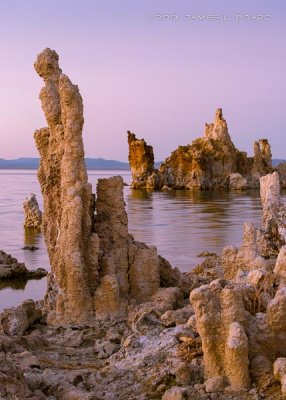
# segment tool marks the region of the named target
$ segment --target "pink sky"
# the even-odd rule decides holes
[[[179,145],[185,145],[203,133],[204,123],[212,121],[216,108],[222,107],[235,145],[251,154],[254,140],[265,137],[270,140],[274,158],[286,158],[286,151],[284,147],[286,91],[285,75],[286,67],[286,4],[281,0],[272,4],[267,0],[223,0],[215,2],[210,0],[169,1],[165,0],[114,1],[102,0],[51,0],[47,2],[36,0],[13,0],[0,3],[1,64],[0,85],[0,158],[38,157],[33,140],[33,130],[46,125],[38,97],[42,82],[32,67],[37,54],[47,46],[59,52],[61,69],[79,86],[84,102],[85,112],[84,142],[87,156],[127,161],[128,152],[126,131],[131,130],[154,146],[155,159],[162,160]],[[239,14],[254,16],[258,14],[272,16],[268,21],[236,21]],[[186,15],[210,15],[218,17],[213,21],[186,21]],[[175,21],[159,21],[161,15],[175,15]],[[229,16],[229,21],[222,21],[223,15]]]

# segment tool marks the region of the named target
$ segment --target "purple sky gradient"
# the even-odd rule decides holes
[[[185,145],[203,133],[204,123],[212,121],[216,108],[222,107],[235,145],[252,155],[253,141],[266,136],[271,142],[273,157],[286,159],[285,132],[286,79],[286,2],[282,0],[272,2],[264,0],[172,0],[99,0],[10,0],[0,2],[0,49],[1,59],[0,92],[0,158],[38,157],[33,138],[34,130],[46,125],[38,97],[39,91],[43,84],[33,68],[36,55],[47,46],[59,52],[61,69],[79,86],[84,101],[85,111],[84,139],[86,156],[126,161],[128,154],[126,131],[130,130],[153,146],[156,160],[162,160],[179,145]],[[235,21],[237,14],[257,15],[261,14],[272,15],[269,21]],[[184,15],[217,15],[219,19],[215,21],[187,21]],[[158,21],[158,15],[178,15],[178,21]],[[229,21],[222,21],[222,15],[228,15]]]

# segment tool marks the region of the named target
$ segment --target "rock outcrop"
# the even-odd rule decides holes
[[[137,140],[133,134],[128,133],[129,153],[129,160],[133,178],[132,187],[136,188],[161,189],[165,188],[198,190],[213,189],[244,190],[248,188],[258,188],[260,177],[272,171],[271,148],[266,139],[262,139],[255,143],[254,150],[254,157],[248,157],[246,153],[237,150],[231,139],[226,121],[223,116],[222,109],[218,109],[215,115],[214,122],[206,125],[203,137],[194,140],[191,145],[180,146],[163,162],[158,170],[154,170],[154,159],[152,147],[146,145],[144,140]],[[152,157],[146,157],[148,148],[151,148]],[[135,145],[138,152],[135,158]],[[147,168],[146,158],[150,161]]]
[[[35,64],[35,69],[44,80],[45,85],[39,94],[49,127],[35,131],[35,141],[41,157],[38,174],[44,201],[43,231],[51,264],[51,271],[45,303],[48,313],[48,322],[75,323],[90,321],[95,318],[102,319],[125,317],[129,305],[149,300],[164,283],[160,282],[160,260],[155,247],[149,247],[144,244],[136,242],[128,232],[128,222],[123,195],[123,181],[121,177],[99,180],[97,187],[97,196],[96,201],[87,179],[82,138],[83,116],[83,106],[78,87],[72,84],[68,77],[62,74],[58,64],[58,54],[48,48],[39,55]],[[130,140],[134,142],[134,152],[144,149],[148,155],[140,159],[145,159],[148,172],[152,165],[146,160],[153,153],[143,142],[137,147],[137,141],[130,133]],[[183,281],[189,281],[186,277],[177,279],[178,286]]]
[[[30,197],[26,199],[26,200],[23,204],[24,212],[25,214],[24,227],[30,229],[34,229],[39,230],[41,229],[42,217],[42,213],[39,207],[35,194],[31,193]]]

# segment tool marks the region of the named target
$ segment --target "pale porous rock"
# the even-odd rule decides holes
[[[150,300],[153,294],[159,289],[160,283],[159,258],[155,247],[149,247],[142,243],[134,241],[133,237],[128,232],[128,220],[125,208],[125,203],[123,197],[123,181],[121,176],[105,179],[99,179],[97,187],[95,230],[98,235],[100,241],[99,258],[99,274],[100,284],[95,293],[95,307],[97,318],[118,317],[126,315],[128,304],[134,302],[136,303]]]
[[[282,358],[282,357],[276,360],[273,366],[273,371],[274,377],[280,381],[281,383],[281,389],[282,395],[286,396],[286,358]]]
[[[269,302],[266,313],[267,321],[268,325],[272,327],[271,328],[274,334],[283,334],[286,340],[285,334],[286,330],[286,285],[276,292],[274,299]],[[285,348],[284,352],[286,351]]]
[[[144,188],[160,190],[181,189],[201,190],[210,189],[244,190],[248,188],[257,188],[259,184],[259,178],[263,175],[272,172],[271,149],[266,139],[262,139],[255,143],[254,150],[254,157],[248,157],[246,153],[237,149],[232,142],[228,129],[227,123],[222,114],[222,109],[217,109],[213,123],[206,125],[203,137],[195,139],[190,145],[180,146],[163,162],[158,170],[154,170],[154,162],[153,149],[142,140],[137,140],[134,134],[128,133],[129,153],[129,160],[133,178],[132,188]]]
[[[275,266],[274,271],[273,271],[276,277],[276,280],[280,287],[286,286],[286,246],[282,246],[279,252],[276,262]]]
[[[151,299],[152,295],[154,295],[160,286],[160,281],[159,260],[156,247],[154,246],[149,247],[139,242],[132,242],[129,247],[129,265],[130,293],[130,297],[139,301],[147,301]]]
[[[260,194],[263,212],[262,226],[265,230],[269,230],[269,225],[271,221],[275,220],[280,206],[280,188],[279,175],[276,171],[275,173],[266,175],[260,179]]]
[[[248,273],[247,276],[246,282],[253,285],[257,286],[262,283],[262,281],[266,278],[267,274],[267,273],[265,270],[261,269],[256,269],[258,270],[253,270]]]
[[[224,279],[233,279],[236,277],[239,270],[244,271],[249,271],[259,269],[267,269],[270,262],[264,259],[260,254],[258,245],[257,240],[258,231],[252,223],[244,223],[243,230],[243,241],[242,245],[239,249],[232,246],[228,246],[223,249],[222,256],[222,264],[224,271]]]
[[[276,292],[274,298],[269,300],[266,309],[265,313],[260,312],[256,314],[254,319],[251,319],[248,332],[249,344],[249,353],[251,360],[258,356],[261,356],[270,361],[274,362],[275,358],[280,357],[286,357],[286,320],[285,316],[286,306],[286,288],[284,287]]]
[[[271,148],[267,140],[268,139],[261,139],[258,141],[254,142],[254,157],[252,170],[251,172],[253,177],[258,179],[262,176],[268,174],[272,169],[272,159]]]
[[[101,281],[99,288],[95,292],[95,309],[101,309],[100,315],[104,314],[103,309],[106,313],[111,313],[115,316],[125,315],[127,307],[130,288],[129,277],[128,273],[129,269],[128,248],[129,235],[128,232],[128,221],[123,198],[123,182],[122,177],[117,176],[110,179],[99,179],[97,187],[95,230],[97,232],[100,242],[99,269],[98,271],[99,275],[97,279]],[[109,295],[103,297],[104,289]],[[109,298],[108,302],[104,301]]]
[[[172,268],[171,264],[163,257],[159,256],[159,263],[160,285],[162,287],[178,287],[187,298],[191,290],[196,287],[196,283],[194,277],[189,275],[183,274],[180,272],[178,268]]]
[[[223,388],[215,389],[216,385],[209,385],[208,382],[216,382],[219,376],[232,391],[237,391],[249,387],[250,383],[249,369],[252,376],[270,382],[272,373],[271,365],[277,357],[286,357],[286,286],[279,289],[273,297],[274,289],[270,280],[268,288],[269,297],[264,306],[264,312],[259,312],[261,305],[262,297],[268,289],[261,285],[261,276],[251,284],[235,284],[228,281],[217,280],[192,291],[190,297],[195,312],[197,333],[201,336],[205,370],[206,387],[210,386],[215,390],[221,391]],[[277,366],[275,376],[281,379],[282,385],[286,378],[282,378],[283,372]],[[263,366],[259,364],[263,361]]]
[[[246,335],[245,331],[242,325],[238,322],[234,322],[230,324],[227,340],[225,352],[227,376],[231,386],[232,390],[239,390],[250,385],[250,380],[248,368],[249,363],[248,354],[248,339]],[[235,368],[232,367],[235,365]]]
[[[186,306],[177,310],[168,310],[161,316],[161,320],[166,327],[177,326],[175,325],[186,324],[189,320],[190,318],[194,313],[193,307],[190,304]]]
[[[172,387],[171,389],[167,390],[164,394],[162,398],[162,400],[185,400],[188,398],[187,395],[186,389],[179,387]]]
[[[227,181],[228,179],[228,189],[233,190],[243,190],[247,189],[247,179],[240,174],[238,173],[232,173],[228,176]]]
[[[250,383],[248,368],[249,363],[248,354],[248,340],[245,332],[248,316],[245,310],[243,300],[243,292],[240,287],[221,280],[217,280],[209,284],[193,290],[190,295],[190,299],[195,311],[196,318],[197,330],[201,338],[204,357],[205,371],[205,377],[208,379],[220,376],[223,377],[233,390],[241,390],[249,387]]]
[[[263,231],[264,231],[268,241],[275,248],[277,253],[278,253],[281,246],[285,244],[286,240],[286,211],[285,206],[281,203],[280,198],[280,186],[279,175],[277,171],[260,178],[260,193],[263,211],[262,226]]]
[[[216,112],[214,119],[214,122],[210,124],[205,123],[205,130],[204,134],[206,138],[221,141],[233,147],[233,142],[232,144],[231,138],[228,131],[227,123],[223,116],[222,111],[223,110],[219,108]]]
[[[205,388],[207,393],[218,392],[224,392],[224,390],[226,386],[225,378],[221,376],[216,376],[209,378],[205,383]]]
[[[286,188],[286,162],[283,162],[277,165],[274,169],[278,172],[280,181],[281,188],[284,189]]]
[[[42,213],[39,207],[35,194],[31,193],[30,197],[26,199],[26,200],[23,204],[24,211],[25,215],[24,227],[27,228],[40,230],[41,229],[42,217]]]
[[[261,227],[262,234],[266,243],[266,249],[270,254],[271,248],[274,249],[275,254],[277,255],[282,245],[285,244],[286,236],[286,209],[280,199],[280,186],[279,175],[276,171],[271,174],[269,174],[260,178],[260,194],[262,206],[262,229]]]
[[[144,334],[149,332],[151,326],[159,327],[163,326],[162,316],[168,311],[176,309],[182,306],[183,297],[181,292],[178,288],[174,287],[175,288],[168,287],[170,288],[161,288],[152,296],[151,301],[141,304],[130,307],[128,311],[128,317],[127,321],[129,326],[136,335]]]

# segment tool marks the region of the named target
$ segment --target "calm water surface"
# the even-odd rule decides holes
[[[137,240],[156,245],[159,253],[170,261],[173,266],[177,266],[181,271],[188,271],[200,262],[196,255],[205,250],[220,253],[223,247],[230,244],[239,245],[242,237],[242,225],[246,220],[259,224],[261,215],[260,200],[257,192],[242,193],[172,191],[164,192],[135,191],[126,186],[124,192],[129,222],[129,231]],[[12,255],[32,269],[39,267],[50,268],[43,238],[41,234],[27,234],[23,228],[24,215],[22,205],[24,200],[31,193],[35,193],[42,210],[42,200],[35,170],[0,170],[0,248]],[[27,282],[15,282],[13,287],[9,284],[0,284],[0,311],[5,308],[20,304],[25,299],[30,298],[39,299],[43,297],[46,287],[46,278],[39,280],[31,280]],[[130,184],[131,178],[129,171],[89,171],[89,181],[93,184],[94,192],[96,183],[99,178],[117,175],[122,175],[125,182]],[[21,249],[26,245],[35,245],[40,249],[33,252]]]

